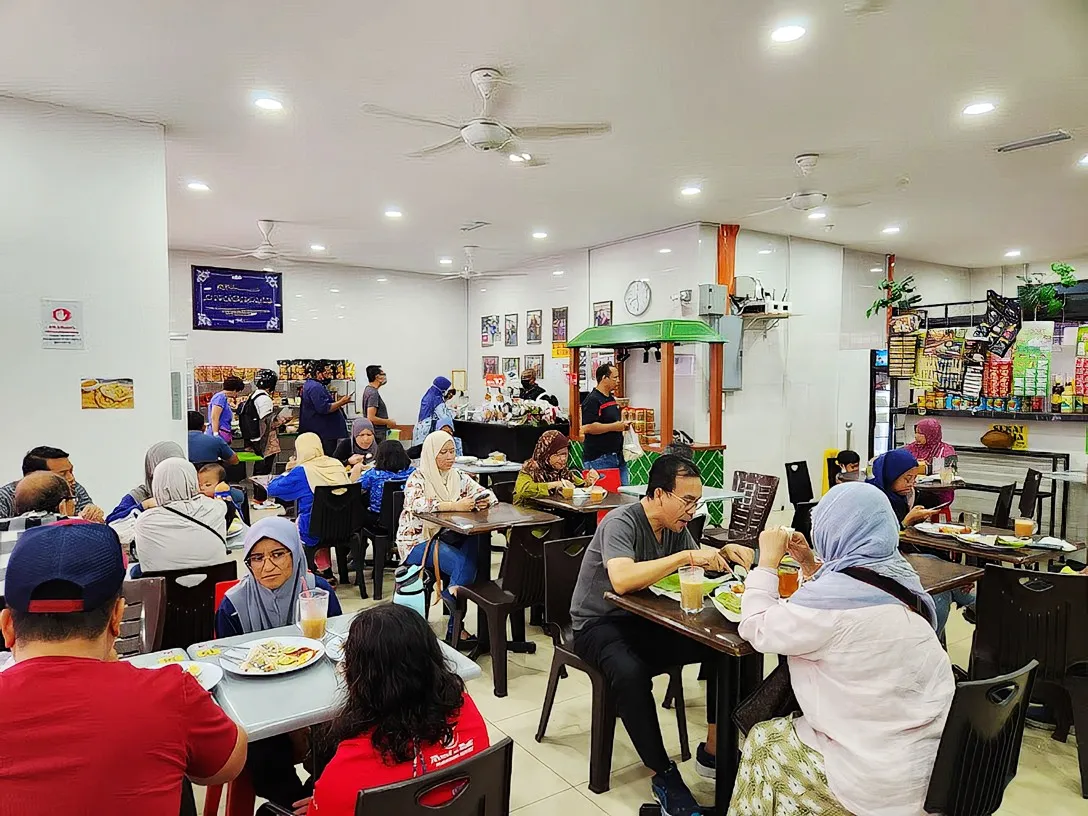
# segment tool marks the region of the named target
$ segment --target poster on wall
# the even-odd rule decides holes
[[[1014,441],[1011,450],[1023,451],[1028,449],[1028,440],[1029,432],[1027,424],[1017,424],[995,423],[989,426],[989,430],[996,430],[1003,431],[1009,434],[1013,437]]]
[[[568,339],[567,327],[568,315],[568,307],[561,307],[559,308],[552,308],[551,312],[552,320],[552,339],[553,343],[565,343]]]
[[[519,378],[520,368],[520,358],[516,357],[503,357],[502,362],[501,373],[510,377],[516,380]]]
[[[453,389],[463,394],[467,392],[468,388],[467,374],[466,370],[462,370],[458,369],[451,372],[451,382]]]
[[[526,342],[529,344],[538,344],[542,342],[542,310],[532,310],[527,312],[526,333]]]
[[[514,347],[518,346],[518,314],[505,314],[504,335],[504,345],[508,347]]]
[[[82,301],[68,301],[41,299],[41,343],[43,349],[84,350],[83,326],[83,308]]]
[[[132,379],[124,378],[108,378],[86,377],[81,380],[81,409],[118,410],[134,409],[134,388]]]
[[[593,303],[593,317],[595,326],[607,326],[612,325],[612,309],[613,305],[612,301],[602,301]]]
[[[499,329],[499,319],[498,315],[481,316],[481,346],[488,347],[494,345]]]
[[[538,355],[525,355],[525,368],[534,371],[538,380],[543,379],[543,355],[536,354]]]
[[[569,357],[569,350],[564,342],[553,342],[552,345],[551,354],[552,358],[561,359]]]
[[[485,376],[499,374],[499,358],[496,356],[484,356],[482,359],[483,375]]]
[[[283,333],[282,277],[280,273],[258,272],[192,265],[192,283],[193,328],[197,330],[272,333]]]

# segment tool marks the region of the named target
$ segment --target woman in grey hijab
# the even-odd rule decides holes
[[[186,455],[178,443],[171,441],[162,441],[151,446],[146,453],[144,462],[145,478],[144,483],[139,485],[125,495],[117,506],[105,519],[107,524],[125,518],[135,510],[143,510],[155,506],[151,488],[153,474],[156,466],[167,459],[172,458],[186,459]]]

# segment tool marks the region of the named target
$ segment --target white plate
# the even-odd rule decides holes
[[[927,522],[916,524],[913,528],[924,534],[939,537],[956,538],[960,534],[947,532],[943,532],[940,527],[945,526]]]
[[[480,460],[475,463],[475,467],[490,468],[499,468],[504,466],[508,463],[504,462],[497,462],[490,460]]]
[[[239,676],[260,677],[275,676],[293,672],[314,664],[324,655],[325,648],[321,641],[302,637],[274,637],[257,639],[230,647],[224,651],[229,653],[220,662],[223,669],[228,672]],[[250,671],[245,671],[241,669],[240,663],[244,661],[243,652],[247,652],[255,646],[270,641],[274,641],[288,647],[308,647],[314,649],[316,653],[307,662],[302,664],[282,667],[270,672]],[[238,662],[234,661],[235,656],[239,656]]]
[[[344,655],[344,650],[346,639],[337,635],[331,635],[326,646],[326,654],[331,660],[337,663],[342,662]]]
[[[459,456],[455,458],[455,464],[473,464],[477,462],[479,458],[472,456]]]
[[[734,613],[720,606],[711,599],[711,606],[728,620],[735,623],[739,623],[741,619],[740,613]],[[735,582],[729,582],[719,587],[712,595],[720,594],[728,592],[732,594],[729,586]]]
[[[195,675],[196,679],[205,690],[210,691],[219,683],[223,676],[223,669],[215,663],[185,660],[166,663],[151,668],[156,670],[175,665],[187,671],[190,666],[199,666],[199,674]]]

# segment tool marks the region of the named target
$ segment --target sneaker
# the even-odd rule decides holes
[[[709,779],[716,779],[716,757],[707,750],[706,743],[699,743],[696,754],[696,770],[702,776]]]
[[[651,781],[653,795],[661,809],[662,816],[701,816],[702,810],[684,782],[675,764],[671,763],[667,771],[663,774],[655,774]]]
[[[1052,711],[1047,705],[1038,703],[1029,703],[1026,714],[1025,721],[1026,725],[1040,730],[1053,731],[1056,729],[1056,720]]]

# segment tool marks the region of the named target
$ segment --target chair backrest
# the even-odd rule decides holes
[[[509,503],[513,502],[515,482],[507,481],[497,483],[492,480],[491,490],[500,502]]]
[[[836,457],[827,457],[825,461],[828,483],[828,489],[835,487],[837,483],[836,480],[841,471]]]
[[[811,501],[814,497],[807,461],[787,462],[785,466],[787,481],[787,486],[790,502],[795,505],[802,502]]]
[[[687,528],[693,539],[697,544],[700,543],[707,518],[707,515],[697,515],[688,523]]]
[[[161,578],[142,578],[124,581],[123,594],[126,605],[121,624],[119,637],[115,640],[115,649],[119,657],[127,657],[139,654],[145,654],[159,650],[162,639],[166,610],[166,598],[165,581]]]
[[[1000,808],[1005,789],[1016,773],[1023,736],[1025,718],[1037,664],[1032,661],[1017,671],[987,680],[966,681],[958,685],[942,734],[925,803],[925,812],[950,816],[988,816]]]
[[[239,583],[238,579],[233,580],[218,582],[215,587],[214,600],[214,607],[217,612],[227,592],[233,587]]]
[[[165,579],[166,611],[160,648],[186,648],[194,643],[208,639],[208,633],[213,631],[215,611],[215,591],[217,583],[237,579],[237,561],[228,561],[221,564],[190,569],[144,573],[144,577],[159,577]]]
[[[386,816],[391,813],[400,816],[433,816],[436,812],[446,816],[507,816],[510,812],[510,803],[513,743],[508,736],[493,746],[444,770],[427,773],[417,778],[394,784],[359,792],[355,810],[356,816]],[[437,788],[452,788],[456,792],[451,800],[442,805],[424,805],[420,800]]]
[[[1042,472],[1029,468],[1026,474],[1019,504],[1019,513],[1021,517],[1034,518],[1036,513],[1039,489],[1042,481]]]
[[[545,629],[559,646],[562,642],[562,631],[571,625],[570,608],[578,576],[585,553],[593,537],[589,536],[549,541],[544,550],[545,589]]]
[[[511,529],[500,582],[503,589],[513,595],[519,606],[526,608],[545,603],[544,551],[552,539],[559,537],[562,521],[543,527],[519,527]]]
[[[619,468],[603,468],[598,470],[599,478],[596,484],[603,488],[610,493],[618,493],[621,485],[621,478]]]
[[[314,489],[314,497],[309,528],[310,535],[319,541],[322,546],[344,543],[350,540],[353,535],[361,529],[364,519],[364,508],[360,484],[356,482],[341,486],[319,486]]]
[[[1010,521],[1012,506],[1015,494],[1016,484],[1015,483],[1001,487],[996,501],[993,522],[993,526],[1004,529],[1013,529]]]
[[[422,454],[422,444],[418,445],[411,446],[406,449],[406,453],[410,460],[414,460],[419,459]]]
[[[1088,580],[1083,576],[1010,569],[988,564],[985,573],[978,585],[976,607],[977,620],[972,649],[970,669],[972,676],[994,676],[1015,670],[1034,659],[1038,661],[1037,683],[1062,684],[1068,666],[1088,659]]]
[[[734,491],[743,492],[746,497],[733,501],[728,528],[731,533],[738,533],[746,535],[756,535],[764,529],[771,511],[780,481],[778,477],[742,471],[735,471],[732,486]]]
[[[400,518],[403,510],[405,498],[403,482],[387,482],[384,490],[381,511],[379,518],[380,526],[390,535],[394,535],[398,527]]]

